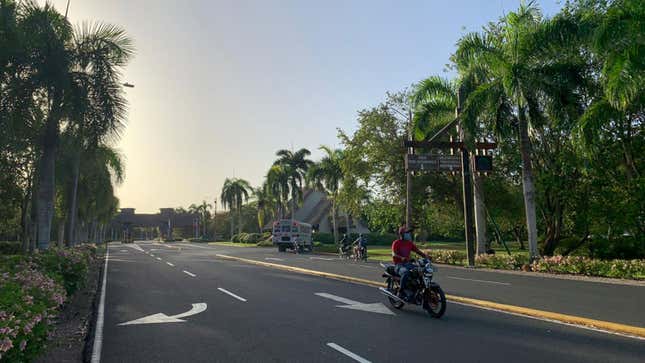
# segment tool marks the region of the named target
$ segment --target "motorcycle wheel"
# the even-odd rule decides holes
[[[438,285],[434,285],[427,289],[425,295],[424,299],[423,308],[429,313],[431,317],[436,318],[440,318],[444,315],[446,308],[446,300],[445,295],[443,291]]]
[[[399,288],[398,283],[394,282],[392,279],[388,279],[387,283],[389,291],[396,295],[398,292]],[[388,297],[388,299],[390,303],[394,308],[398,309],[402,309],[405,304],[405,303],[401,302],[390,297]]]

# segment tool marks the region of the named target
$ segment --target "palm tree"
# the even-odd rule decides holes
[[[320,146],[319,149],[324,151],[326,155],[318,162],[309,167],[306,177],[307,183],[314,188],[324,192],[330,197],[332,205],[332,217],[334,241],[338,245],[338,233],[336,220],[338,193],[343,177],[343,173],[341,163],[343,156],[342,150],[338,149],[332,149],[327,146]]]
[[[202,227],[202,236],[205,237],[207,232],[206,229],[207,223],[211,216],[211,211],[212,205],[203,200],[201,204],[197,205],[195,204],[191,204],[188,209],[188,212],[198,214],[200,218],[200,223]]]
[[[266,186],[267,191],[272,198],[274,200],[278,218],[284,218],[284,212],[288,203],[290,191],[289,188],[289,175],[288,166],[278,165],[273,165],[268,171],[266,179],[267,179]]]
[[[21,44],[18,52],[10,53],[12,64],[19,72],[14,73],[13,82],[20,94],[16,96],[19,100],[18,104],[21,109],[39,113],[41,121],[35,125],[41,136],[37,145],[39,157],[36,167],[34,198],[38,248],[47,249],[50,237],[55,195],[55,164],[59,148],[60,129],[63,119],[71,129],[76,122],[92,122],[92,130],[107,129],[123,118],[125,103],[119,95],[120,68],[124,66],[132,53],[131,42],[119,28],[105,25],[89,26],[74,32],[69,22],[48,3],[42,6],[33,1],[23,1],[16,7],[14,29]],[[3,11],[9,2],[2,2]]]
[[[411,97],[415,109],[413,121],[415,134],[417,138],[425,138],[431,136],[434,132],[454,119],[455,110],[457,106],[457,96],[459,84],[438,76],[432,76],[418,83]],[[474,196],[474,210],[477,245],[477,254],[485,254],[487,241],[486,230],[486,218],[482,180],[481,176],[474,172],[472,173]],[[474,154],[470,160],[474,168]]]
[[[459,42],[454,59],[465,85],[472,85],[472,92],[469,92],[461,115],[463,122],[470,130],[474,130],[477,122],[486,122],[502,137],[508,136],[517,126],[522,164],[522,180],[530,256],[533,260],[538,257],[535,190],[532,163],[530,133],[531,128],[540,126],[544,121],[543,111],[538,104],[538,99],[549,102],[549,82],[561,75],[562,67],[558,64],[536,62],[534,56],[536,46],[531,37],[539,27],[541,16],[538,9],[532,3],[521,5],[517,12],[510,13],[497,25],[490,28],[484,33],[471,33],[464,36]]]
[[[275,204],[273,197],[269,190],[267,182],[265,182],[262,186],[253,190],[253,195],[257,203],[258,222],[259,232],[262,233],[267,217],[270,218],[272,217],[272,208]]]
[[[227,178],[224,183],[220,197],[223,207],[229,209],[231,221],[231,237],[234,233],[234,228],[233,211],[236,210],[238,217],[238,233],[242,233],[241,212],[243,203],[249,199],[249,195],[252,190],[252,188],[246,180],[235,178]]]
[[[274,166],[280,166],[286,174],[292,203],[291,208],[291,213],[292,219],[295,219],[296,204],[302,200],[303,190],[303,182],[307,169],[314,163],[306,158],[311,154],[309,150],[303,148],[295,152],[287,150],[280,150],[275,154],[279,158],[274,162]]]
[[[113,141],[117,139],[125,121],[126,102],[119,82],[120,68],[125,65],[133,52],[131,40],[126,36],[125,31],[115,26],[98,23],[86,23],[74,31],[72,54],[73,63],[70,78],[71,109],[69,117],[71,121],[67,131],[74,135],[77,140],[72,169],[74,175],[71,188],[71,198],[69,211],[68,231],[71,245],[75,244],[74,233],[77,212],[76,198],[81,157],[83,152],[96,147],[99,143]]]

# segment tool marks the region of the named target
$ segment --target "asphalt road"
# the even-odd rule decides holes
[[[584,362],[640,362],[645,356],[645,341],[450,303],[446,315],[440,320],[432,319],[418,307],[407,307],[401,311],[384,307],[385,299],[375,288],[216,258],[215,254],[236,254],[277,263],[308,264],[308,268],[327,266],[343,269],[378,280],[381,272],[373,265],[351,267],[333,260],[309,259],[318,256],[283,254],[267,250],[183,244],[170,246],[150,243],[139,243],[130,245],[110,244],[101,361],[106,362],[397,362],[465,361]],[[456,294],[455,288],[474,281],[444,278],[440,281],[447,291]],[[148,324],[120,325],[147,317]],[[176,317],[192,308],[195,315]],[[452,277],[453,270],[444,269],[440,271]],[[516,287],[517,282],[498,287]],[[614,306],[611,310],[618,312],[623,306]],[[176,319],[184,322],[160,322]]]

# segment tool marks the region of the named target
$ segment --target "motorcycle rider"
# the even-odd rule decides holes
[[[419,249],[412,241],[412,235],[411,233],[413,229],[403,226],[398,229],[399,238],[392,243],[392,250],[393,262],[395,265],[395,271],[400,277],[400,284],[399,297],[407,301],[410,299],[409,293],[406,289],[409,276],[409,271],[415,267],[410,261],[410,253],[413,251],[425,258],[429,257]]]
[[[339,242],[344,253],[348,253],[348,252],[350,248],[350,244],[349,239],[348,239],[346,234],[343,234],[342,238]]]
[[[362,235],[364,234],[360,233],[358,238],[354,241],[353,245],[355,245],[354,251],[355,255],[355,256],[359,256],[359,252],[360,253],[366,254],[367,244],[366,238]]]

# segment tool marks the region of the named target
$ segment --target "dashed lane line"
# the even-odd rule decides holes
[[[222,288],[218,288],[218,290],[226,294],[227,294],[232,297],[243,302],[247,302],[247,300],[246,299],[239,296],[227,290]]]

